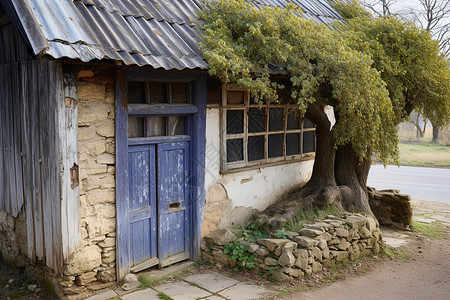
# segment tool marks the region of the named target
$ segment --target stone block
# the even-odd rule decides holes
[[[114,269],[110,269],[108,270],[107,270],[99,272],[98,273],[97,277],[98,281],[105,282],[111,282],[116,280],[116,274]]]
[[[264,247],[260,247],[254,252],[258,255],[262,257],[265,257],[269,255],[270,253],[270,252],[267,248],[263,246]]]
[[[82,81],[78,81],[77,90],[78,98],[80,101],[85,100],[91,100],[89,101],[96,100],[103,101],[105,98],[105,85],[102,84],[86,82]]]
[[[88,246],[80,249],[74,253],[68,261],[64,274],[67,275],[79,275],[83,273],[91,271],[96,268],[100,266],[102,262],[101,259],[101,252],[99,247],[95,245],[91,245],[93,246]]]
[[[297,238],[296,236],[294,241],[296,242],[303,247],[307,248],[314,247],[318,245],[319,241],[311,238],[310,237],[302,236],[298,236]]]
[[[322,264],[318,262],[314,261],[312,264],[312,272],[314,273],[322,270]]]
[[[92,282],[97,280],[96,276],[97,274],[97,272],[93,271],[91,272],[87,272],[82,274],[78,276],[76,276],[76,280],[75,281],[78,286],[85,286]]]
[[[335,246],[340,250],[347,250],[350,246],[351,245],[346,239],[342,238],[340,241],[340,243]]]
[[[224,252],[217,252],[213,255],[215,263],[216,262],[219,263],[224,266],[229,266],[230,262],[231,256],[223,253]]]
[[[324,233],[325,231],[324,229],[320,230],[309,228],[302,228],[299,232],[299,234],[304,236],[311,237],[315,237]]]
[[[308,251],[305,249],[299,249],[295,252],[297,253],[297,258],[294,265],[299,268],[303,270],[305,270],[308,264]]]
[[[115,131],[114,122],[112,121],[102,121],[102,123],[97,125],[97,129],[96,132],[99,136],[104,137],[115,137]]]
[[[235,241],[236,237],[230,230],[226,229],[221,229],[223,230],[216,230],[212,232],[211,232],[204,237],[206,243],[209,244],[221,245],[222,246],[230,242],[231,242]]]
[[[371,238],[373,236],[371,232],[366,228],[368,227],[361,227],[359,230],[359,236],[362,238]]]
[[[282,254],[282,250],[281,247],[277,247],[274,251],[275,252],[273,252],[275,256],[280,256]]]
[[[338,237],[342,237],[346,238],[350,235],[349,234],[348,230],[347,230],[343,228],[336,228],[335,231],[335,235]]]
[[[100,189],[94,189],[87,192],[86,195],[87,202],[91,205],[95,205],[103,203],[114,203],[115,201],[115,193],[114,189],[104,189],[98,188]]]
[[[97,237],[100,237],[106,235],[107,233],[115,231],[116,225],[115,219],[111,218],[112,219],[100,218],[102,219],[91,217],[90,218],[86,218],[86,222],[87,226],[86,227],[88,234],[89,238],[92,240]],[[103,239],[105,239],[104,236]]]
[[[320,240],[317,246],[319,248],[323,250],[324,249],[327,247],[327,242],[324,240]]]
[[[272,252],[277,248],[275,247],[281,247],[285,244],[289,242],[289,240],[285,239],[262,239],[257,241],[260,244],[266,247]]]
[[[347,259],[348,259],[348,252],[346,251],[330,251],[331,255],[333,256],[335,260],[339,262],[344,260]]]
[[[103,248],[107,248],[115,246],[115,238],[107,237],[108,238],[104,238],[106,239],[98,243],[98,247],[99,246]]]
[[[274,266],[278,265],[278,260],[274,258],[270,257],[266,257],[264,260],[264,263],[269,266]]]
[[[311,254],[313,258],[320,261],[321,260],[322,260],[323,255],[321,250],[317,247],[312,247],[311,250]]]
[[[275,270],[272,274],[272,279],[278,282],[288,282],[292,280],[292,278],[288,275],[279,270]]]
[[[259,249],[259,245],[255,243],[251,243],[248,247],[248,249],[247,249],[250,253],[254,253]]]
[[[98,155],[96,158],[97,163],[102,164],[114,165],[115,163],[115,155],[113,154],[108,153],[105,153]],[[114,184],[113,186],[115,186]]]

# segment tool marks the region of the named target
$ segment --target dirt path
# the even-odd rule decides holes
[[[284,299],[344,299],[348,300],[359,299],[450,299],[450,241],[448,237],[450,233],[450,205],[416,200],[412,202],[415,209],[416,219],[420,219],[427,223],[435,224],[439,222],[447,233],[447,239],[436,239],[413,233],[385,230],[384,236],[388,236],[393,240],[401,241],[403,239],[408,243],[396,249],[405,257],[385,261],[375,266],[364,275],[359,274],[349,276],[344,280],[333,283],[327,286],[323,286],[316,290],[303,292],[296,292],[285,297]]]

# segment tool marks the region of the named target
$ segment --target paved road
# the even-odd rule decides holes
[[[401,193],[409,194],[414,198],[423,200],[443,202],[444,203],[450,204],[450,169],[429,168],[425,167],[393,166],[387,166],[386,170],[382,165],[375,165],[371,167],[368,180],[368,185],[376,188],[377,189],[397,189],[401,191]]]

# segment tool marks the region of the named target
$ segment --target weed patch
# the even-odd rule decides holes
[[[443,225],[437,222],[432,223],[430,224],[426,224],[419,222],[413,220],[412,223],[411,227],[413,231],[417,232],[425,236],[430,237],[436,239],[444,239],[448,238],[445,229]]]
[[[320,208],[315,206],[311,206],[306,208],[299,208],[296,213],[291,219],[286,222],[285,227],[286,230],[293,231],[297,232],[304,227],[305,224],[313,222],[316,220],[323,220],[329,215],[341,216],[343,214],[343,210],[334,204],[330,204]]]

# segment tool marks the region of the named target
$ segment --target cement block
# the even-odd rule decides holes
[[[207,272],[209,273],[197,274],[191,275],[185,278],[186,281],[194,283],[214,293],[215,293],[239,283],[239,281],[233,279],[218,273],[214,272]]]

